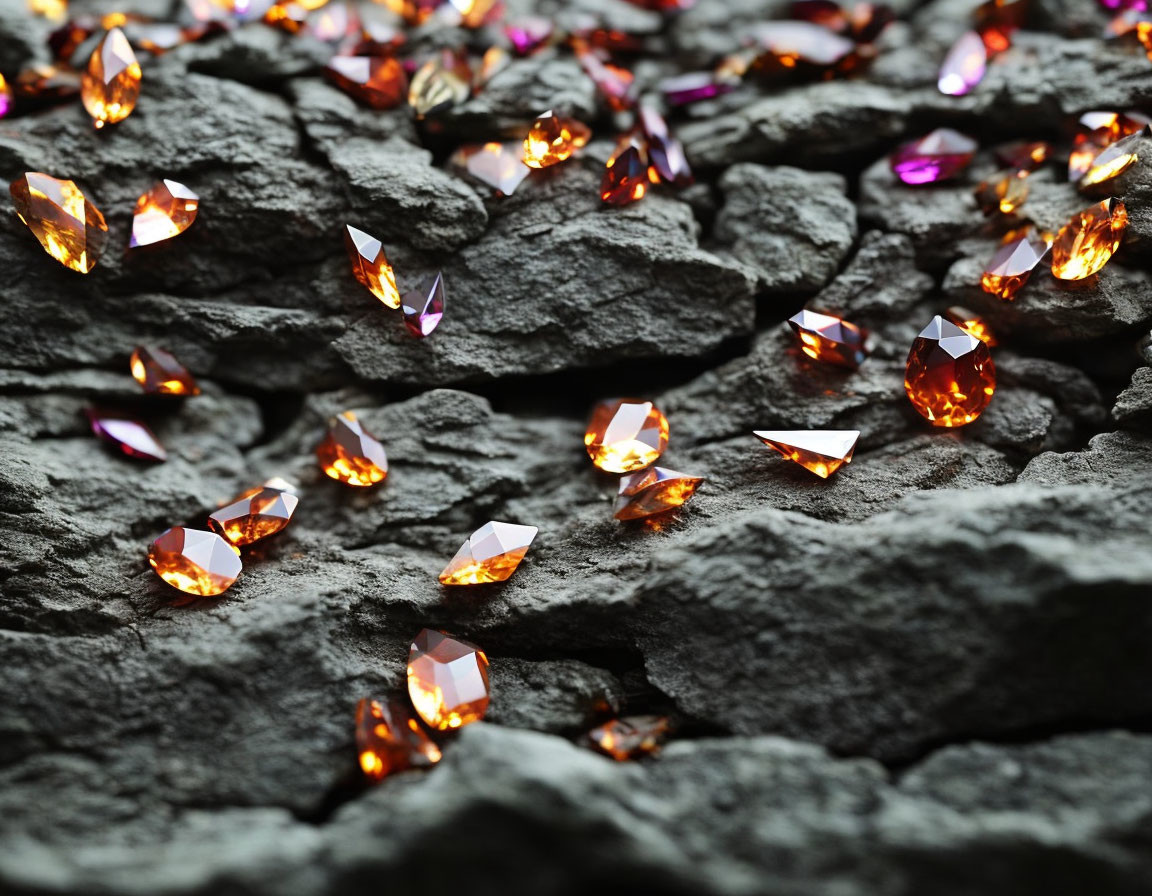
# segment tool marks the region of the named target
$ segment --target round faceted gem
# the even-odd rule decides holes
[[[291,492],[266,485],[245,492],[230,503],[211,514],[208,519],[208,526],[236,546],[245,546],[282,531],[289,524],[300,499]]]
[[[174,526],[165,532],[151,544],[148,557],[150,565],[165,582],[181,591],[198,596],[213,596],[222,593],[234,584],[243,569],[237,549],[216,533]]]
[[[975,88],[983,78],[986,70],[988,51],[980,34],[974,31],[968,31],[963,34],[950,49],[941,66],[938,81],[938,89],[945,95],[958,96],[965,95]]]
[[[614,473],[628,473],[650,466],[662,455],[668,444],[669,426],[666,417],[652,402],[635,399],[611,399],[602,401],[595,406],[585,434],[585,446],[594,464],[604,471]]]
[[[376,700],[365,698],[358,702],[355,715],[355,739],[360,766],[365,775],[372,780],[380,780],[392,773],[415,767],[429,767],[441,759],[441,750],[428,736],[409,710],[397,700]]]
[[[370,235],[349,225],[345,227],[344,237],[346,249],[350,259],[354,277],[385,305],[391,308],[399,308],[401,303],[400,295],[395,280],[393,269],[387,260],[381,242]]]
[[[966,168],[971,161],[977,148],[975,141],[951,129],[940,128],[919,139],[902,145],[890,156],[890,168],[900,180],[909,185],[919,185],[943,181],[953,178]]]
[[[190,372],[171,354],[161,349],[144,346],[139,346],[134,349],[130,361],[130,369],[133,377],[140,385],[146,393],[163,395],[186,396],[198,395],[200,390]]]
[[[937,315],[914,341],[907,362],[905,380],[905,388],[914,409],[936,426],[957,427],[970,423],[979,417],[991,400],[995,387],[995,370],[987,345],[975,336]]]
[[[474,532],[458,551],[439,576],[440,583],[447,585],[467,585],[482,584],[507,580],[519,566],[538,531],[536,527],[491,521]]]
[[[81,97],[85,108],[92,117],[97,128],[124,120],[134,109],[139,96],[142,74],[139,64],[123,32],[118,28],[111,28],[94,51],[82,80]]]
[[[371,486],[385,479],[388,473],[388,462],[383,446],[377,439],[365,431],[353,413],[349,411],[332,418],[327,435],[316,449],[318,461],[325,474],[331,478],[352,486],[364,487]]]
[[[805,310],[791,317],[788,322],[799,340],[801,351],[812,359],[855,369],[866,359],[872,348],[872,340],[868,331],[838,317]]]
[[[587,734],[585,740],[588,746],[620,762],[656,753],[666,738],[670,728],[668,718],[650,715],[625,717],[613,720],[594,729]]]
[[[93,433],[102,440],[114,446],[126,456],[141,460],[161,462],[167,460],[167,453],[149,428],[141,421],[127,414],[108,410],[88,409],[86,413]]]
[[[1049,242],[1030,234],[1025,234],[1003,244],[994,255],[982,274],[981,286],[984,291],[1010,301],[1027,281],[1031,273],[1048,253],[1050,246]]]
[[[159,182],[138,198],[134,215],[130,248],[154,244],[174,237],[184,232],[195,221],[198,212],[199,196],[183,184],[166,179]]]
[[[431,727],[441,730],[454,729],[481,719],[488,709],[490,698],[487,657],[478,647],[450,637],[444,633],[425,629],[418,634],[410,648],[407,670],[408,689],[411,701],[420,717]]]
[[[577,121],[559,116],[549,109],[536,119],[524,141],[523,148],[523,163],[534,168],[548,167],[568,159],[577,149],[586,145],[591,135],[589,128]]]
[[[1112,179],[1123,173],[1138,161],[1140,151],[1145,151],[1147,147],[1142,145],[1146,138],[1152,137],[1152,126],[1145,126],[1141,131],[1116,141],[1105,148],[1097,155],[1081,179],[1079,186],[1084,187],[1100,184]]]
[[[666,512],[681,506],[691,498],[704,479],[677,472],[666,468],[656,466],[648,469],[625,475],[621,477],[614,513],[616,519],[629,520],[642,518]]]
[[[1109,199],[1080,212],[1060,230],[1052,246],[1052,272],[1055,277],[1065,280],[1080,280],[1097,273],[1108,262],[1119,246],[1128,222],[1125,204],[1118,199]]]
[[[11,183],[10,190],[18,216],[31,230],[47,253],[68,268],[87,274],[95,265],[106,244],[107,238],[107,225],[101,212],[87,200],[75,183],[69,180],[60,180],[41,173],[29,172]]]
[[[347,56],[335,56],[329,62],[325,70],[326,77],[346,93],[367,106],[377,109],[389,109],[401,105],[405,100],[408,88],[408,80],[401,63],[393,57]]]

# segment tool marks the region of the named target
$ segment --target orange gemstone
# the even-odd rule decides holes
[[[238,547],[245,546],[282,531],[289,524],[300,499],[291,492],[266,485],[246,491],[227,505],[217,510],[208,517],[208,526]]]
[[[151,544],[148,557],[150,565],[165,582],[181,591],[198,596],[214,596],[226,591],[236,580],[243,569],[238,550],[217,533],[174,526],[165,532]]]
[[[348,410],[331,419],[327,435],[316,449],[317,458],[323,471],[331,478],[352,486],[364,487],[371,486],[385,479],[388,473],[388,463],[384,448],[377,439],[365,431],[353,413]]]
[[[279,28],[290,33],[298,33],[308,21],[309,10],[302,4],[293,0],[280,0],[269,7],[263,18],[263,22],[268,25]]]
[[[135,207],[130,248],[154,244],[174,237],[182,233],[195,221],[198,212],[199,196],[181,183],[165,179],[155,184],[150,190],[139,197]]]
[[[1070,181],[1078,181],[1086,174],[1101,151],[1119,139],[1138,133],[1152,122],[1148,117],[1136,112],[1121,113],[1097,111],[1085,113],[1079,120],[1080,130],[1075,137],[1073,150],[1069,158],[1068,176]]]
[[[400,62],[391,57],[349,56],[336,56],[329,60],[325,73],[329,80],[355,99],[372,108],[379,109],[391,109],[404,103],[408,89],[407,77]]]
[[[91,55],[87,70],[82,79],[81,97],[85,108],[93,119],[96,127],[100,128],[109,123],[117,123],[128,117],[134,109],[139,96],[142,76],[140,66],[123,32],[118,28],[111,28]]]
[[[1145,126],[1141,131],[1116,141],[1104,149],[1096,156],[1091,165],[1079,182],[1080,188],[1103,183],[1122,174],[1138,161],[1139,153],[1145,149],[1142,145],[1146,139],[1152,137],[1152,126]]]
[[[635,399],[610,399],[599,402],[594,409],[585,433],[585,446],[594,464],[604,471],[614,473],[628,473],[650,466],[662,455],[667,446],[669,434],[668,420],[652,402]]]
[[[524,141],[523,150],[523,160],[526,165],[535,168],[543,168],[559,163],[571,157],[576,150],[586,145],[591,135],[590,129],[576,120],[562,117],[549,110],[537,118]]]
[[[625,717],[613,720],[590,731],[586,737],[587,744],[596,750],[618,761],[625,761],[656,753],[667,736],[670,727],[668,718],[650,715]]]
[[[356,708],[356,744],[360,767],[366,776],[374,780],[380,780],[392,773],[415,767],[430,767],[441,759],[441,750],[427,735],[406,707],[397,700],[374,700],[366,698],[359,701]]]
[[[657,466],[627,475],[621,477],[614,513],[615,519],[632,520],[663,513],[681,506],[689,500],[704,481],[703,477],[695,477]]]
[[[473,585],[507,580],[517,569],[538,531],[536,527],[491,521],[475,531],[461,547],[439,576],[440,583],[447,585]]]
[[[995,388],[995,370],[987,345],[977,337],[937,315],[913,342],[906,368],[905,389],[916,411],[937,426],[954,427],[965,425],[977,419],[990,402]]]
[[[377,298],[388,307],[396,309],[401,306],[401,299],[392,268],[385,256],[381,242],[368,234],[351,226],[346,226],[344,236],[345,244],[352,266],[352,271],[357,281],[363,285]]]
[[[868,331],[835,316],[804,310],[790,318],[788,322],[799,340],[801,351],[812,359],[855,369],[866,359],[872,348],[872,340]]]
[[[416,637],[410,648],[407,670],[408,689],[411,701],[420,717],[431,727],[441,730],[454,729],[479,720],[486,714],[490,700],[487,657],[484,652],[474,645],[452,638],[445,633],[424,629]]]
[[[634,136],[623,140],[607,162],[601,185],[601,200],[607,204],[614,205],[626,205],[643,198],[650,182],[648,159],[646,149],[638,137]]]
[[[984,181],[975,188],[974,193],[978,205],[983,213],[988,216],[999,214],[1010,215],[1025,202],[1029,191],[1026,177],[1022,177],[1017,174],[1008,174],[995,181]]]
[[[1010,301],[1028,280],[1032,271],[1048,253],[1051,242],[1025,232],[1004,243],[992,258],[982,275],[981,286],[984,291]]]
[[[466,28],[476,29],[493,22],[500,18],[505,10],[502,0],[448,0],[448,4],[460,16],[460,24]]]
[[[990,347],[996,346],[997,342],[989,327],[982,317],[974,312],[961,306],[951,306],[945,312],[943,316],[946,320],[954,324],[979,339]]]
[[[472,74],[466,56],[448,51],[443,51],[419,68],[409,84],[408,101],[418,119],[436,115],[467,100],[471,95]]]
[[[20,71],[16,78],[14,86],[18,95],[28,99],[48,101],[68,98],[79,93],[81,89],[81,76],[79,72],[62,65],[34,64]]]
[[[860,435],[859,431],[753,431],[756,437],[785,457],[797,463],[822,478],[827,478],[845,464],[851,463],[856,445]]]
[[[1080,280],[1097,273],[1109,260],[1119,247],[1128,219],[1124,203],[1117,199],[1108,199],[1081,211],[1059,231],[1052,247],[1052,272],[1055,277],[1065,280]]]
[[[130,361],[130,369],[133,377],[140,385],[146,393],[163,395],[184,396],[197,396],[201,392],[191,373],[172,355],[166,351],[154,347],[138,346],[133,351]]]
[[[47,253],[68,268],[87,274],[95,265],[107,242],[107,226],[101,212],[89,202],[73,181],[56,179],[42,173],[28,172],[10,184],[10,190],[18,216],[31,230]]]
[[[68,0],[27,0],[28,9],[33,14],[57,22],[61,22],[66,18],[68,10]]]

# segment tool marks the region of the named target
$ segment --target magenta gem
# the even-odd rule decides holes
[[[165,461],[168,455],[149,428],[141,421],[129,415],[119,412],[96,409],[87,409],[86,413],[94,434],[101,439],[115,446],[125,455],[138,459],[159,462]]]
[[[445,299],[442,273],[438,273],[429,288],[406,293],[402,299],[402,310],[405,324],[414,337],[423,338],[429,335],[439,324],[443,315]]]
[[[662,116],[649,106],[642,106],[639,111],[641,126],[647,141],[647,149],[650,167],[654,168],[662,181],[680,187],[688,186],[694,183],[694,177],[685,155],[683,147],[679,140],[672,137]]]
[[[540,17],[528,17],[509,24],[505,28],[505,34],[511,42],[516,53],[521,56],[527,56],[543,46],[550,38],[553,32],[553,25],[550,20]]]
[[[939,73],[938,86],[941,93],[952,96],[961,96],[967,94],[979,84],[985,74],[987,62],[987,49],[981,36],[976,31],[967,31],[953,45],[944,59]]]
[[[0,118],[4,117],[11,111],[12,105],[12,98],[11,93],[6,88],[0,88]]]
[[[731,91],[735,85],[719,80],[712,72],[691,72],[662,80],[659,85],[667,102],[672,105],[683,105],[715,97]]]
[[[905,184],[918,185],[947,180],[957,175],[970,163],[977,148],[977,142],[949,128],[940,128],[919,139],[902,145],[896,149],[890,157],[890,168]]]
[[[1131,10],[1146,11],[1148,8],[1147,0],[1098,0],[1100,6],[1107,10],[1118,11]]]

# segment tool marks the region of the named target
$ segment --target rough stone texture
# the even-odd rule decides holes
[[[853,80],[748,85],[669,117],[696,167],[698,185],[614,210],[597,202],[602,166],[621,127],[565,49],[518,61],[444,120],[417,125],[405,110],[369,111],[321,79],[329,48],[251,25],[144,62],[144,94],[129,120],[98,135],[75,103],[25,110],[0,125],[0,175],[32,169],[76,179],[110,219],[110,248],[87,278],[54,264],[13,214],[0,215],[0,892],[30,896],[297,896],[374,893],[562,894],[623,891],[661,896],[856,896],[1151,893],[1152,615],[1152,440],[1150,194],[1147,159],[1108,188],[1127,202],[1132,223],[1119,256],[1091,281],[1064,287],[1040,270],[1012,304],[982,294],[978,274],[1009,222],[984,220],[970,191],[995,170],[990,147],[1007,138],[1056,138],[1086,108],[1152,108],[1152,68],[1142,53],[1097,39],[1107,17],[1092,4],[1038,0],[1031,25],[968,98],[943,98],[933,87],[941,53],[972,19],[968,0],[902,3],[871,67]],[[493,704],[485,722],[443,738],[443,764],[367,787],[356,770],[351,713],[361,696],[403,696],[408,644],[427,625],[476,641],[490,655]],[[244,574],[221,599],[188,603],[146,567],[147,544],[169,525],[200,526],[214,507],[275,474],[300,485],[301,507],[283,535],[244,552]],[[683,512],[643,524],[611,519],[617,479],[593,470],[581,442],[588,407],[601,397],[652,396],[671,420],[666,465],[707,479]],[[542,11],[573,27],[589,14],[642,39],[636,79],[647,94],[668,73],[708,67],[784,3],[703,1],[670,20],[621,0],[509,0],[510,16]],[[982,419],[960,431],[936,431],[912,411],[901,385],[909,344],[931,317],[957,301],[981,311],[998,337],[996,395]],[[572,162],[533,175],[507,199],[451,172],[445,160],[460,141],[516,136],[549,105],[589,118],[597,138]],[[442,269],[449,298],[443,326],[421,343],[351,278],[340,235],[347,223],[381,236],[404,290]],[[501,585],[445,591],[435,577],[471,531],[490,519],[536,525],[541,531],[516,575]],[[325,478],[312,453],[331,414],[350,409],[386,444],[392,469],[382,486],[356,491]],[[894,145],[945,124],[973,133],[984,148],[956,183],[915,190],[895,183],[884,156]],[[203,196],[199,220],[174,243],[125,253],[133,201],[159,176],[184,181]],[[877,348],[857,372],[815,364],[800,354],[784,320],[802,306],[842,315],[874,332]],[[824,482],[769,450],[750,434],[760,428],[860,429],[855,461]],[[674,733],[658,757],[621,765],[577,746],[582,732],[618,713],[666,713]],[[205,391],[187,402],[146,399],[128,376],[127,355],[142,340],[165,345],[194,371]],[[151,467],[122,458],[91,437],[81,411],[100,403],[147,419],[172,456]],[[1060,172],[1058,161],[1032,177],[1023,216],[1050,231],[1090,202]],[[9,77],[42,51],[47,24],[0,0],[0,72]],[[411,35],[414,55],[474,36],[429,26]],[[141,0],[136,9],[167,16],[167,0]]]

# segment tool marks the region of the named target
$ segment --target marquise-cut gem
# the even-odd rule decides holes
[[[471,585],[503,581],[509,578],[520,564],[538,531],[536,527],[491,521],[475,531],[461,547],[439,576],[440,583],[447,585]]]
[[[851,462],[860,433],[856,431],[830,431],[753,431],[756,437],[782,455],[822,478],[827,478],[842,466]]]

